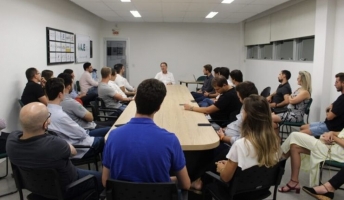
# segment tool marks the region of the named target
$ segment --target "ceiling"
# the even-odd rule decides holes
[[[69,0],[109,22],[175,22],[198,23],[237,23],[276,6],[288,1],[290,0],[235,0],[230,4],[221,4],[222,0],[131,0],[131,2],[125,3],[118,0]],[[219,13],[214,18],[210,19],[206,19],[205,16],[211,11]],[[141,14],[142,18],[134,18],[130,12],[132,10],[136,10]]]

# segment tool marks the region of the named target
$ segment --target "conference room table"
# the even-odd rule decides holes
[[[190,101],[194,99],[188,89],[185,85],[167,85],[167,94],[163,102],[159,111],[154,116],[154,121],[158,126],[167,130],[173,133],[178,137],[186,159],[188,171],[191,179],[195,179],[197,177],[192,177],[192,172],[196,170],[203,163],[208,162],[213,156],[213,149],[219,145],[219,138],[212,126],[198,126],[199,123],[208,124],[210,123],[204,114],[191,111],[185,110],[183,104],[187,103],[198,108],[198,104]],[[136,106],[135,101],[131,101],[117,120],[109,133],[119,125],[123,125],[130,121],[131,118],[135,116],[136,110]]]

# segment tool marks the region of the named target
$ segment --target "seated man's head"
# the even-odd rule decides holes
[[[107,80],[107,81],[111,79],[111,68],[107,67],[103,67],[101,70],[102,81],[103,80]]]
[[[113,68],[111,68],[111,79],[109,80],[114,81],[115,81],[116,77],[117,74],[115,69]]]
[[[203,70],[203,74],[208,76],[209,75],[210,75],[212,70],[212,66],[209,64],[205,65],[204,64]]]
[[[290,71],[286,70],[282,70],[279,75],[278,78],[278,80],[281,84],[282,82],[286,82],[291,78],[291,74]]]
[[[71,75],[67,73],[61,73],[58,75],[58,79],[59,78],[63,79],[65,90],[67,94],[71,93],[73,90],[73,80]]]
[[[221,76],[215,77],[213,78],[212,82],[212,86],[217,93],[222,94],[228,90],[229,88],[229,86],[227,80],[224,76],[220,75]]]
[[[138,114],[147,115],[151,115],[158,111],[166,95],[166,88],[164,84],[160,81],[156,79],[147,79],[140,83],[140,84],[137,89],[137,94],[136,92],[135,100],[137,111]]]
[[[225,67],[221,67],[220,70],[220,75],[224,76],[227,80],[228,78],[229,80],[230,72],[229,68]]]
[[[72,77],[73,80],[75,77],[74,73],[72,69],[66,69],[62,72],[65,73],[70,74]]]
[[[240,102],[243,102],[244,99],[252,94],[254,94],[258,95],[258,91],[254,83],[253,83],[249,81],[245,81],[237,85],[235,89],[236,89],[238,98],[239,98]]]
[[[90,74],[93,70],[93,67],[92,67],[91,63],[87,62],[85,63],[84,63],[83,67],[84,71],[88,71]]]
[[[340,92],[344,93],[344,73],[339,73],[335,75],[336,79],[335,84],[335,86],[338,92]]]
[[[215,67],[213,71],[214,73],[214,77],[216,77],[220,75],[220,71],[221,67],[216,67],[216,69]]]
[[[42,77],[46,80],[48,80],[53,77],[53,71],[49,70],[43,70],[41,74]]]
[[[237,86],[239,83],[243,82],[243,75],[241,71],[236,69],[234,71],[233,69],[230,73],[230,76],[234,85]]]
[[[120,63],[114,65],[114,69],[115,69],[117,74],[121,74],[124,73],[125,69],[124,65]]]
[[[38,102],[34,102],[26,105],[20,110],[19,119],[21,126],[23,130],[24,134],[35,135],[45,134],[44,133],[48,126],[50,122],[50,118],[49,120],[50,114],[47,108],[44,104]]]
[[[59,78],[52,78],[48,80],[45,86],[47,96],[48,96],[49,101],[53,101],[56,100],[60,102],[64,99],[64,92],[65,86],[64,88],[64,83],[63,79]]]
[[[41,75],[39,71],[35,68],[28,68],[26,71],[26,77],[28,81],[39,82],[41,81]]]
[[[167,68],[168,66],[166,62],[161,62],[160,67],[161,67],[161,71],[164,73],[167,73]]]

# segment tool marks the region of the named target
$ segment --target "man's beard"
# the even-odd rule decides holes
[[[340,92],[344,89],[343,88],[342,86],[338,88],[337,87],[337,91]]]
[[[278,78],[278,80],[281,84],[283,80]]]

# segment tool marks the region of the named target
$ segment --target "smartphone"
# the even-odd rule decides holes
[[[193,103],[197,102],[195,100],[191,100],[192,104]]]
[[[209,123],[198,123],[198,126],[211,126],[211,124]]]
[[[184,106],[184,104],[179,104],[180,106]]]

